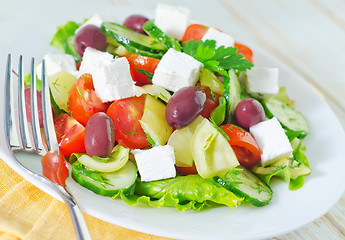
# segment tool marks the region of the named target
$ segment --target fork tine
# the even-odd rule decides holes
[[[33,139],[33,148],[39,152],[44,151],[41,134],[38,115],[37,96],[37,87],[36,80],[35,67],[35,63],[34,58],[32,58],[31,65],[31,89],[30,93],[31,103],[31,124]]]
[[[30,143],[30,136],[28,128],[28,124],[26,112],[26,108],[24,92],[24,85],[23,66],[22,57],[21,55],[19,59],[18,74],[19,81],[18,86],[18,103],[19,131],[20,135],[19,138],[20,139],[20,143],[23,149],[32,149],[32,145]]]
[[[16,123],[14,122],[15,116],[15,107],[13,93],[14,89],[12,85],[13,85],[12,72],[12,59],[11,54],[8,54],[6,70],[5,83],[5,128],[7,144],[8,144],[10,148],[18,148],[20,147],[17,133]]]
[[[53,115],[51,106],[50,95],[49,85],[45,74],[45,61],[43,58],[42,65],[42,102],[43,122],[46,142],[48,151],[52,152],[59,151],[59,148],[53,123]]]

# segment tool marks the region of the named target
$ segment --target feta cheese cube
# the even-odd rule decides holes
[[[261,150],[262,150],[261,158],[261,162],[263,166],[267,166],[274,163],[282,157],[292,157],[293,150],[284,130],[278,120],[274,116],[273,118],[259,123],[251,127],[250,128],[250,133],[252,134]]]
[[[180,41],[182,39],[186,29],[190,24],[191,16],[190,10],[188,8],[182,7],[177,7],[161,4],[157,4],[157,6],[155,10],[155,21],[154,19],[155,24],[158,27],[167,34],[172,37]]]
[[[85,73],[90,73],[92,76],[94,72],[95,71],[102,66],[106,65],[112,62],[113,60],[113,56],[107,52],[103,52],[93,48],[89,47],[87,47],[84,52],[83,59],[80,66],[79,71],[78,77]]]
[[[163,146],[156,146],[150,149],[146,150],[142,150],[136,149],[131,151],[135,158],[142,181],[153,181],[163,179],[171,178],[176,176],[176,171],[174,166],[175,162],[174,150],[173,147],[169,145]]]
[[[131,77],[130,72],[130,67],[128,61],[124,56],[120,58],[116,58],[110,63],[101,66],[93,72],[93,82],[95,90],[96,95],[100,98],[102,102],[112,101],[135,96],[135,84]]]
[[[95,26],[99,28],[101,27],[102,23],[103,22],[101,17],[100,16],[96,14],[97,15],[95,15],[89,19],[84,23],[77,29],[76,28],[75,34],[77,34],[81,31],[80,30],[87,26],[91,25]]]
[[[259,94],[257,95],[264,94],[268,94],[273,95],[278,93],[279,91],[278,78],[278,68],[258,67],[254,67],[251,69],[246,71],[247,77],[247,89],[249,93],[254,94]]]
[[[215,40],[216,42],[216,48],[220,47],[221,46],[229,47],[233,47],[235,42],[233,38],[229,35],[214,28],[210,27],[203,37],[202,40],[202,41],[209,40]]]
[[[73,57],[73,56],[66,54],[45,54],[44,57],[46,69],[46,74],[48,77],[56,74],[60,72],[65,71],[72,75],[76,76],[77,72],[75,61]],[[37,74],[40,78],[41,77],[42,71],[42,63],[39,63],[37,67]]]
[[[170,48],[158,64],[153,76],[152,81],[153,84],[166,88],[166,89],[174,92],[184,87],[189,86],[194,86],[198,79],[199,72],[201,67],[203,67],[203,64],[192,57],[184,53],[175,50]]]

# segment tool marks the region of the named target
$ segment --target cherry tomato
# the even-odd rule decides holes
[[[115,137],[116,141],[122,146],[134,149],[142,148],[150,145],[148,141],[147,142],[147,137],[142,128],[139,121],[142,117],[144,109],[145,101],[144,95],[139,97],[135,97],[127,98],[115,101],[110,105],[106,113],[111,118],[114,123],[116,132]]]
[[[141,86],[148,84],[152,83],[147,79],[150,78],[146,75],[137,71],[136,69],[140,69],[149,72],[153,74],[160,60],[155,58],[140,55],[132,53],[131,54],[125,55],[130,65],[133,79],[136,83],[136,85]]]
[[[85,127],[78,122],[77,120],[65,113],[61,114],[55,119],[54,124],[55,129],[57,138],[60,148],[60,152],[65,156],[69,156],[73,153],[82,153],[86,152],[84,142],[84,137]]]
[[[81,65],[81,61],[82,60],[76,62],[76,70],[77,68],[78,72]]]
[[[217,107],[219,103],[219,99],[220,95],[216,93],[212,92],[211,92],[210,88],[201,86],[201,87],[204,91],[206,94],[206,105],[204,109],[201,114],[204,118],[210,118],[210,116],[213,110]]]
[[[58,154],[57,152],[50,153],[52,152],[49,152],[41,158],[42,170],[43,175],[50,180],[55,183],[59,185],[64,186],[65,184],[65,180],[67,177],[69,173],[66,164],[65,160],[62,154]]]
[[[237,52],[238,54],[242,54],[248,61],[252,63],[253,61],[253,55],[252,50],[248,47],[244,45],[239,43],[235,43],[234,46],[234,47],[238,49]]]
[[[186,30],[183,37],[182,42],[186,42],[192,40],[198,41],[202,39],[202,38],[206,33],[208,31],[209,27],[199,24],[191,24],[193,25],[189,25]]]
[[[230,140],[228,141],[234,151],[239,162],[243,165],[249,168],[253,167],[257,163],[261,160],[261,151],[257,144],[255,140],[250,133],[239,127],[231,124],[225,124],[221,128],[228,136]]]
[[[193,166],[189,167],[185,167],[175,166],[175,167],[177,171],[178,172],[183,175],[185,175],[198,174],[197,169],[194,163]]]
[[[93,115],[98,112],[105,112],[108,106],[108,104],[102,102],[95,92],[94,88],[91,74],[83,74],[73,85],[69,93],[68,105],[68,109],[69,109],[73,117],[85,126],[87,122],[91,117]]]

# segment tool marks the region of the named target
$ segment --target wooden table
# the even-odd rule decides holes
[[[253,48],[258,47],[270,53],[300,75],[314,87],[324,98],[338,117],[343,127],[345,127],[345,79],[344,75],[345,61],[342,53],[345,53],[345,1],[337,0],[292,0],[288,1],[278,0],[244,0],[240,1],[232,0],[147,0],[143,1],[137,0],[107,0],[114,4],[138,8],[154,9],[158,2],[173,5],[187,6],[192,12],[194,19],[201,19],[210,25],[218,28],[234,36],[238,42],[245,43]],[[345,194],[339,202],[326,214],[319,219],[291,233],[273,238],[286,240],[291,239],[297,240],[302,239],[345,239]],[[89,3],[93,0],[84,0]]]
[[[217,27],[236,37],[237,41],[245,43],[253,48],[260,47],[284,63],[310,83],[324,98],[338,117],[343,127],[345,127],[345,61],[342,53],[345,53],[345,1],[337,0],[326,1],[320,0],[292,0],[288,1],[280,0],[245,0],[241,1],[231,0],[188,0],[159,0],[163,3],[185,6],[192,10],[193,19],[202,19],[210,25]],[[311,239],[345,239],[345,194],[339,201],[326,215],[292,233],[273,238],[286,240]],[[135,0],[110,0],[115,4],[150,9],[154,8],[158,1],[152,0],[139,1]],[[232,25],[231,22],[237,23]]]

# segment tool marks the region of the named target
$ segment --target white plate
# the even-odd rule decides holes
[[[310,133],[303,143],[307,146],[307,155],[313,172],[306,180],[304,187],[297,191],[289,191],[287,184],[277,180],[273,186],[274,196],[270,205],[262,208],[257,208],[245,205],[233,210],[227,207],[220,207],[198,212],[187,211],[183,213],[171,208],[156,209],[147,207],[129,207],[120,200],[114,200],[96,195],[70,181],[68,183],[82,209],[91,215],[120,226],[143,232],[162,236],[185,239],[252,239],[276,236],[293,230],[322,216],[340,198],[345,186],[343,150],[345,143],[344,133],[340,124],[331,110],[303,79],[278,61],[262,51],[254,49],[256,65],[278,67],[280,71],[280,84],[287,87],[288,95],[296,101],[296,106],[306,117],[310,125]],[[153,12],[102,4],[78,4],[70,1],[69,5],[48,3],[42,3],[31,16],[27,18],[28,10],[33,8],[29,5],[23,5],[13,13],[6,6],[2,9],[0,23],[1,34],[0,45],[1,86],[3,86],[4,67],[7,53],[13,53],[14,60],[19,54],[23,54],[28,63],[31,56],[41,59],[44,53],[51,52],[49,42],[57,26],[63,24],[68,20],[74,20],[79,21],[96,13],[116,13],[116,18],[120,20],[132,13],[139,13],[149,14]],[[26,175],[12,163],[5,144],[4,140],[0,142],[0,157],[6,161],[17,172],[44,191],[57,198],[57,194],[37,180]],[[3,112],[0,112],[0,122],[3,126]],[[1,126],[0,138],[4,139],[3,127]],[[4,106],[2,97],[0,106]]]

